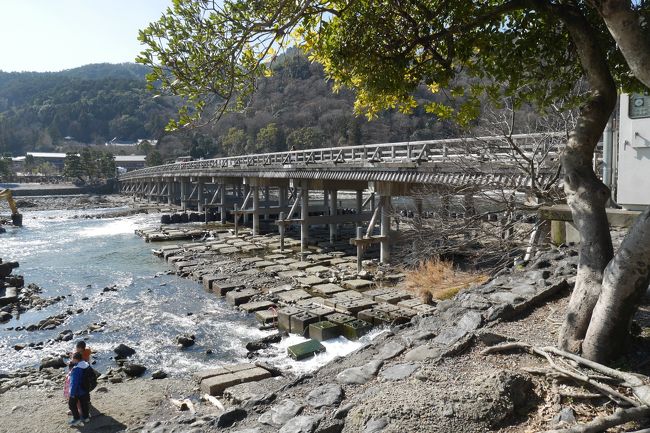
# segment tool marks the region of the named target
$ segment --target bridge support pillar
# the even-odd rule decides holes
[[[421,198],[414,198],[415,212],[416,218],[420,219],[422,218],[423,208],[423,199]]]
[[[333,216],[337,215],[338,211],[337,206],[337,191],[338,190],[334,189],[330,191],[329,198],[330,198],[329,209],[329,216]],[[337,240],[338,236],[338,226],[335,222],[329,225],[330,239],[330,243],[333,244]]]
[[[279,210],[280,212],[284,212],[286,211],[287,203],[287,188],[285,187],[280,187],[279,190],[279,199],[278,197]]]
[[[250,191],[250,185],[244,183],[243,188],[243,198],[247,197]],[[248,224],[249,218],[248,214],[247,213],[243,213],[242,220],[244,225]],[[241,211],[245,211],[244,207],[242,205]]]
[[[356,213],[360,216],[363,211],[363,191],[361,190],[357,190],[356,193]],[[356,227],[361,227],[362,223],[360,221],[356,223]]]
[[[270,216],[270,191],[269,186],[265,186],[264,189],[264,209],[265,207],[264,217],[265,221],[268,221]]]
[[[181,202],[181,210],[186,212],[187,208],[187,182],[183,179],[181,179],[180,184],[180,192],[181,198],[180,196]]]
[[[199,212],[203,212],[204,210],[204,183],[200,178],[197,182],[197,211]]]
[[[380,262],[383,264],[387,264],[390,257],[390,222],[391,200],[391,196],[380,196],[381,216],[381,226],[380,226],[382,238],[380,244]]]
[[[329,193],[330,192],[326,189],[324,189],[323,192],[323,207],[325,211],[325,213],[329,213],[327,211],[330,204],[329,197],[328,199]]]
[[[167,204],[171,206],[173,203],[173,182],[171,181],[167,181]]]
[[[223,225],[226,221],[226,184],[225,182],[221,184],[220,191],[220,220]]]
[[[309,227],[308,223],[309,215],[309,189],[303,187],[301,195],[301,258],[304,259],[307,253],[308,249],[309,233],[308,234]]]
[[[253,212],[252,216],[253,224],[253,235],[259,235],[259,187],[256,185],[251,186],[252,190]]]

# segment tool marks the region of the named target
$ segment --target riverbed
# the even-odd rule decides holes
[[[99,219],[79,218],[83,214],[102,214],[115,209],[25,211],[23,228],[8,228],[7,233],[0,235],[0,256],[6,261],[18,261],[21,267],[13,272],[24,276],[26,284],[35,283],[43,289],[42,298],[65,296],[63,300],[40,311],[30,311],[0,326],[0,372],[8,372],[24,367],[37,365],[43,357],[65,354],[72,349],[74,341],[60,342],[52,341],[65,329],[78,334],[94,323],[105,323],[101,330],[83,336],[96,354],[97,368],[102,370],[113,364],[112,349],[122,342],[136,349],[134,360],[148,367],[149,371],[160,369],[173,376],[185,376],[194,371],[246,360],[246,342],[268,335],[273,331],[260,331],[252,316],[236,310],[212,294],[205,292],[197,282],[170,274],[166,263],[151,254],[151,247],[133,233],[137,229],[156,225],[160,218],[158,214]],[[301,337],[293,336],[284,340],[262,355],[263,360],[297,373],[315,369],[335,357],[356,349],[368,341],[350,342],[342,338],[327,343],[327,353],[305,362],[296,363],[286,357],[286,346],[302,341]],[[28,332],[14,329],[38,323],[41,319],[68,311],[72,312],[62,325],[53,330]],[[181,334],[195,335],[197,344],[181,351],[174,340]],[[20,351],[13,349],[16,344],[29,345]],[[28,346],[40,342],[44,343],[42,348]]]

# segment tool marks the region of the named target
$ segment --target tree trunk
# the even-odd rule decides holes
[[[633,2],[626,0],[606,0],[599,3],[598,11],[608,28],[635,77],[645,85],[650,88],[650,38],[646,29],[643,28],[642,24],[643,20],[638,12],[632,9]]]
[[[582,67],[592,90],[591,97],[582,109],[576,126],[570,135],[562,160],[565,175],[564,186],[568,204],[571,209],[574,223],[580,234],[580,254],[576,281],[559,338],[559,345],[567,351],[578,352],[586,332],[601,289],[603,270],[612,257],[613,251],[605,207],[611,191],[595,176],[592,165],[592,160],[595,147],[615,106],[617,96],[615,84],[610,72],[608,64],[594,31],[579,9],[565,5],[550,6],[559,16],[565,24],[576,47]]]
[[[599,362],[607,362],[619,355],[629,341],[629,330],[632,319],[636,311],[640,300],[647,290],[650,283],[650,206],[638,218],[626,236],[620,248],[605,270],[602,286],[602,292],[594,309],[589,327],[582,345],[583,357]]]

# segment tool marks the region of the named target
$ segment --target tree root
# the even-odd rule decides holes
[[[617,370],[554,347],[537,347],[521,342],[510,342],[490,347],[481,351],[482,355],[517,350],[522,350],[545,358],[549,364],[550,368],[527,367],[523,370],[535,374],[542,374],[555,378],[569,378],[593,388],[619,405],[629,407],[625,409],[618,408],[615,413],[605,417],[599,417],[588,423],[557,430],[550,430],[545,433],[583,433],[600,432],[612,427],[632,421],[637,421],[650,417],[650,379],[643,375],[625,372]],[[634,397],[623,394],[602,381],[615,381],[618,385],[629,389]],[[597,398],[599,394],[575,394],[574,397]],[[588,374],[579,370],[580,366],[589,368],[598,374]]]
[[[650,416],[650,407],[643,406],[624,409],[619,408],[611,415],[597,418],[588,423],[576,425],[565,429],[548,430],[544,433],[595,433],[602,432],[610,428],[629,422],[642,420]]]

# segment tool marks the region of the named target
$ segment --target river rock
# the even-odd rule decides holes
[[[161,370],[157,370],[152,373],[152,379],[163,379],[167,377],[167,373]]]
[[[136,352],[135,350],[128,346],[123,344],[120,344],[112,350],[117,354],[116,358],[119,359],[123,359],[131,356],[135,354]]]
[[[319,408],[325,406],[330,406],[337,405],[343,398],[343,389],[338,384],[326,384],[316,388],[309,393],[306,399],[307,404],[315,408]]]
[[[368,421],[364,427],[363,433],[376,433],[380,432],[389,424],[388,419],[383,417],[376,419],[373,418]]]
[[[232,426],[235,422],[240,421],[247,417],[247,413],[245,409],[235,407],[227,410],[220,415],[217,419],[215,423],[216,427],[222,428],[226,428]]]
[[[405,347],[397,342],[392,341],[382,345],[377,355],[377,358],[384,361],[395,357],[402,353],[405,349]]]
[[[181,335],[176,338],[176,343],[183,348],[186,348],[191,346],[195,344],[195,336],[193,335]]]
[[[281,433],[313,433],[321,419],[320,417],[314,416],[301,415],[294,418],[287,422],[279,431]]]
[[[336,378],[339,383],[348,384],[364,384],[374,377],[384,362],[380,360],[373,360],[362,366],[349,368],[338,374]]]
[[[142,375],[146,371],[146,367],[142,365],[134,363],[125,363],[122,367],[122,369],[127,376],[132,377],[138,377]]]
[[[14,317],[9,312],[1,311],[0,312],[0,323],[4,323],[12,319]]]
[[[246,343],[246,349],[250,352],[261,350],[267,348],[271,344],[280,342],[282,338],[282,333],[278,333],[250,342]]]
[[[303,407],[292,400],[287,399],[274,406],[260,416],[258,420],[260,423],[270,425],[274,427],[280,427],[299,414],[303,409]]]
[[[66,363],[64,361],[62,357],[55,357],[51,358],[44,358],[41,362],[39,367],[39,371],[40,370],[47,368],[62,368],[66,367]]]

